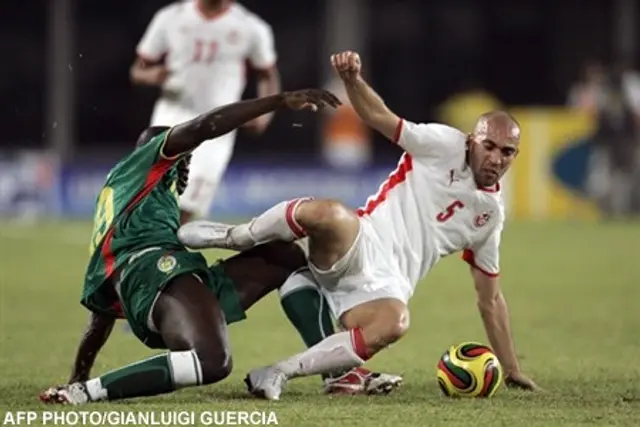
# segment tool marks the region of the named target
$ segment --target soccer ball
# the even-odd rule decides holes
[[[478,343],[467,342],[459,345],[450,347],[441,357],[437,366],[437,378],[439,386],[444,395],[450,397],[490,397],[494,395],[503,381],[503,371],[498,359],[489,347]]]

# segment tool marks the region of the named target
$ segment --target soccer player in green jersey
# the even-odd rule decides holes
[[[273,289],[279,288],[292,273],[307,264],[300,247],[287,244],[265,245],[237,255],[210,267],[201,253],[188,251],[180,242],[176,234],[180,226],[178,196],[184,188],[188,169],[189,153],[202,142],[225,134],[248,121],[281,108],[316,110],[325,106],[337,107],[341,102],[330,93],[322,90],[309,89],[231,104],[206,113],[173,128],[153,127],[142,132],[134,151],[119,162],[110,172],[98,197],[90,246],[90,254],[81,303],[91,311],[90,323],[81,341],[69,384],[50,388],[41,394],[40,399],[49,403],[83,404],[92,401],[121,399],[162,394],[183,387],[215,383],[229,375],[232,365],[225,324],[244,319],[246,309]],[[150,348],[170,349],[168,353],[155,356],[92,379],[88,377],[97,354],[106,341],[117,318],[126,318],[136,336]]]

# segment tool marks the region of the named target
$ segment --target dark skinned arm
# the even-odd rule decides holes
[[[306,89],[292,92],[286,92],[271,96],[243,101],[223,106],[203,114],[191,120],[173,127],[167,136],[163,150],[163,154],[168,157],[173,157],[193,150],[204,141],[217,138],[239,127],[250,120],[285,107],[295,110],[310,109],[314,111],[327,105],[335,108],[342,103],[330,92],[318,89]]]
[[[113,317],[92,312],[90,316],[88,325],[81,339],[76,355],[74,366],[68,383],[80,382],[88,380],[92,368],[98,353],[106,342],[112,331],[116,319]]]

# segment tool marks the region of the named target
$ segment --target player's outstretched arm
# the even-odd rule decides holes
[[[488,338],[494,351],[503,366],[505,374],[505,383],[510,386],[531,390],[535,390],[538,388],[534,382],[521,373],[510,329],[509,313],[506,301],[501,291],[498,277],[490,277],[476,267],[471,267],[471,272],[477,293],[478,299],[478,305]]]
[[[88,325],[82,337],[77,351],[72,373],[69,380],[69,384],[76,382],[85,381],[89,379],[90,372],[94,364],[97,355],[107,340],[110,335],[116,320],[114,317],[92,312],[89,321]]]
[[[361,63],[359,55],[355,52],[347,51],[332,56],[331,61],[333,66],[343,81],[350,101],[354,109],[361,118],[366,124],[379,132],[388,139],[395,142],[400,119],[397,115],[390,110],[382,99],[371,87],[364,79],[361,74]]]
[[[212,110],[193,119],[172,128],[165,142],[163,154],[170,157],[190,151],[206,140],[214,139],[237,128],[250,120],[282,108],[288,108],[294,110],[302,110],[307,109],[315,111],[326,106],[335,107],[342,105],[338,98],[328,91],[317,89],[306,89],[297,91],[287,92],[267,97],[238,102]]]

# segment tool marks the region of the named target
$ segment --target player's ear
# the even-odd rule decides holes
[[[472,133],[468,133],[467,136],[465,143],[466,149],[468,152],[473,142],[474,137]]]

